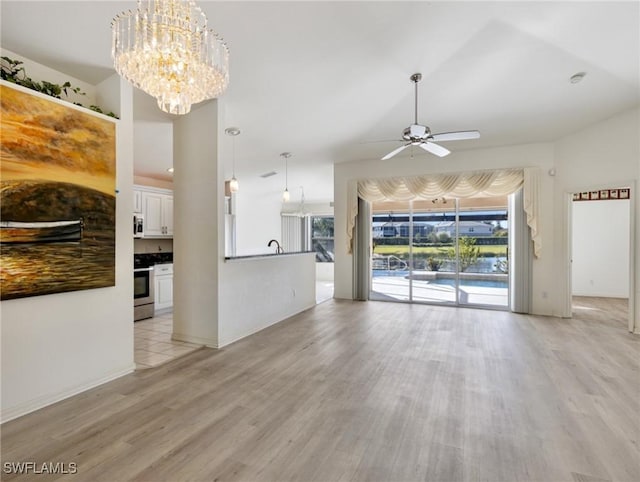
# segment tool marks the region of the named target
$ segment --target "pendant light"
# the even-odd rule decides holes
[[[282,198],[283,202],[289,202],[290,198],[290,194],[288,188],[288,160],[291,156],[292,154],[288,152],[284,152],[279,155],[285,159],[285,190],[284,190]]]
[[[229,184],[229,188],[231,192],[237,192],[239,189],[239,183],[235,176],[235,137],[241,133],[240,129],[236,127],[230,127],[225,129],[225,133],[230,136],[232,136],[233,141],[232,142],[232,177]]]

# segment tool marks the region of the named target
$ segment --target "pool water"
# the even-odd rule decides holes
[[[463,287],[465,286],[482,287],[500,288],[507,289],[508,287],[508,282],[504,281],[492,280],[460,280],[460,286]],[[438,279],[436,280],[430,281],[430,284],[445,285],[455,287],[455,279]]]

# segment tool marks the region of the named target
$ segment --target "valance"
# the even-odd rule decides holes
[[[462,198],[482,196],[501,196],[511,194],[524,186],[524,201],[527,223],[531,229],[531,234],[534,245],[534,255],[539,258],[541,251],[541,239],[538,218],[539,169],[535,168],[488,170],[448,174],[436,174],[417,176],[362,180],[350,183],[347,199],[348,218],[347,223],[347,240],[350,254],[357,210],[357,197],[370,202],[422,200],[428,200],[440,197]]]

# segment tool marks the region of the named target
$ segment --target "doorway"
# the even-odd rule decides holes
[[[630,187],[601,189],[575,193],[571,197],[571,271],[570,276],[571,288],[570,295],[572,315],[588,318],[593,315],[607,313],[611,319],[617,321],[626,328],[630,324],[631,267],[631,216]]]
[[[494,309],[507,309],[509,301],[508,264],[508,218],[507,197],[497,197],[454,199],[442,198],[425,201],[390,202],[373,203],[372,207],[371,226],[372,245],[369,298],[373,300],[483,307]]]

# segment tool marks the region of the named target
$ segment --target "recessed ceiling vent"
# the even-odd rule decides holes
[[[272,171],[265,173],[259,176],[262,178],[267,178],[275,175],[278,173],[275,171]]]

